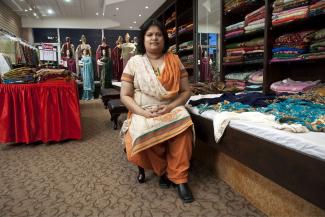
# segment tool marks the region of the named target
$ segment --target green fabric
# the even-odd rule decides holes
[[[105,64],[102,65],[101,76],[101,87],[108,88],[112,87],[112,69],[113,69],[112,65],[112,61],[111,59],[107,57],[104,57],[99,60]]]

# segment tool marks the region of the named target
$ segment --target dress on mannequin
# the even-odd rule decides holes
[[[67,50],[71,50],[70,53],[73,58],[74,54],[74,46],[71,42],[71,41],[70,37],[66,37],[65,40],[66,41],[63,45],[60,52],[61,52],[61,56],[63,57],[67,57]]]
[[[200,60],[200,81],[211,81],[212,79],[210,67],[210,59],[207,53],[207,51],[204,51],[202,56]]]
[[[76,64],[75,60],[72,56],[72,49],[68,49],[66,52],[66,55],[62,57],[63,63],[64,68],[74,73],[76,73]]]
[[[103,49],[102,52],[101,58],[97,61],[97,65],[100,66],[101,70],[101,76],[100,78],[101,88],[109,88],[113,86],[112,83],[112,62],[111,58],[108,57],[108,53],[106,53],[106,49]]]
[[[94,75],[92,61],[91,57],[89,54],[89,50],[87,49],[83,49],[85,50],[82,50],[81,67],[82,65],[81,71],[83,82],[83,94],[82,99],[85,100],[89,100],[94,99],[93,93],[95,89],[94,82]]]
[[[113,79],[115,79],[119,81],[121,80],[121,78],[123,70],[123,60],[121,59],[122,47],[123,40],[122,36],[119,36],[118,40],[116,42],[116,46],[113,50],[112,52],[113,70]]]
[[[127,33],[125,36],[125,43],[122,44],[122,52],[121,57],[123,61],[123,69],[124,69],[128,61],[132,56],[135,50],[135,46],[134,43],[130,43],[130,35]]]
[[[81,42],[81,44],[79,44],[75,52],[76,63],[78,63],[78,62],[82,57],[82,51],[85,49],[89,51],[89,55],[91,58],[91,46],[88,44],[86,44],[86,37],[83,35],[82,35],[80,40]],[[80,68],[81,67],[77,66],[77,73],[78,77],[80,73]]]
[[[96,51],[96,61],[100,60],[102,57],[102,50],[105,50],[105,52],[108,58],[111,58],[111,50],[109,46],[106,41],[106,40],[105,36],[102,40],[102,41],[101,45],[99,45]],[[102,70],[101,69],[101,65],[97,64],[97,77],[100,78],[101,78],[101,74],[100,74]]]

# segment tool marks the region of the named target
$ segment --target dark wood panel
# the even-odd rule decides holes
[[[321,208],[325,210],[325,194],[321,192],[325,192],[325,176],[322,174],[325,169],[325,161],[317,158],[277,144],[248,134],[230,127],[227,128],[221,141],[217,144],[214,139],[213,126],[212,121],[201,117],[197,115],[192,114],[192,119],[195,125],[196,135],[198,138],[207,144],[223,152],[276,183]]]

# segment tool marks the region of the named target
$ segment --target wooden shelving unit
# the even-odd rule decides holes
[[[194,0],[167,0],[150,18],[156,19],[162,22],[167,30],[174,28],[176,29],[175,36],[171,38],[169,38],[169,42],[170,46],[176,45],[176,53],[181,58],[190,55],[194,56],[193,62],[195,61],[196,46],[196,38],[195,31],[196,27],[195,8],[194,6],[197,2]],[[193,67],[189,67],[185,66],[189,74],[190,78],[192,82],[196,80],[196,65],[193,63]],[[179,45],[188,41],[193,41],[193,45],[194,45],[193,49],[189,50],[179,51]],[[193,28],[189,31],[179,31],[182,26],[188,24],[193,24]],[[171,17],[174,12],[176,19],[170,22],[170,17]]]
[[[270,92],[270,85],[275,82],[289,77],[295,80],[300,80],[304,81],[309,80],[320,80],[325,81],[325,75],[324,71],[325,67],[325,59],[323,58],[318,59],[288,60],[277,62],[272,61],[272,50],[275,39],[280,36],[286,34],[306,30],[318,30],[325,27],[325,23],[320,21],[325,19],[325,14],[309,17],[280,25],[272,26],[272,17],[273,7],[272,7],[274,0],[266,0],[243,8],[243,7],[227,12],[221,12],[220,17],[221,22],[220,39],[221,43],[220,48],[220,53],[221,73],[220,77],[223,82],[225,79],[225,75],[233,71],[254,65],[264,69],[263,82],[263,92],[266,93]],[[230,64],[224,62],[223,58],[226,54],[226,45],[232,43],[247,41],[258,37],[264,37],[264,60],[261,67],[260,63],[255,63],[243,62]],[[225,27],[244,20],[247,14],[257,9],[265,4],[266,13],[264,30],[247,34],[243,34],[232,38],[225,38]],[[220,4],[222,11],[224,8],[225,0],[221,0]]]

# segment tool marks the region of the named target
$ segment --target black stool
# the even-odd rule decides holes
[[[117,123],[119,115],[123,113],[127,113],[128,111],[126,107],[126,106],[123,105],[120,99],[112,99],[107,102],[107,106],[109,110],[111,117],[111,121],[115,122],[114,123],[114,130],[116,130],[118,125],[118,123]]]
[[[108,102],[111,100],[116,99],[120,99],[120,92],[117,90],[113,88],[108,88],[106,89],[101,89],[101,94],[103,103],[106,109],[108,108]]]

